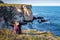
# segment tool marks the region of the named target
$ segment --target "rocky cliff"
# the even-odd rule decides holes
[[[18,21],[23,22],[23,20],[28,21],[29,21],[33,20],[32,9],[31,11],[32,6],[31,5],[19,4],[0,4],[0,17],[3,17],[6,22],[8,21],[9,22],[14,21]],[[0,18],[0,20],[1,20],[1,19]]]

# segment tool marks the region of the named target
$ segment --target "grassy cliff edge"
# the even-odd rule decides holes
[[[33,30],[22,30],[22,34],[18,35],[18,33],[16,39],[15,38],[12,30],[6,29],[2,29],[4,30],[0,29],[0,40],[15,40],[13,39],[18,40],[60,40],[60,37],[55,36],[50,32],[41,31]]]

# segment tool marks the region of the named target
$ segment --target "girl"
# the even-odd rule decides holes
[[[17,20],[14,24],[14,31],[13,29],[14,34],[21,34],[21,26],[19,22]]]

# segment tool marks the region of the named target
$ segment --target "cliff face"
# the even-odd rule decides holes
[[[23,4],[24,16],[25,20],[27,20],[28,21],[33,19],[32,12],[31,10],[32,6],[30,5],[31,6],[26,5],[28,6],[24,5]]]
[[[24,23],[24,19],[25,21],[29,21],[33,20],[32,9],[31,11],[32,6],[31,5],[27,5],[19,4],[21,5],[17,4],[18,5],[12,4],[1,4],[0,7],[0,28],[4,28],[8,27],[5,25],[8,25],[12,23],[12,24],[16,21],[18,21],[22,23]],[[5,27],[5,26],[6,26],[7,27]]]
[[[20,7],[16,7],[16,10],[13,12],[17,12],[15,13],[17,14],[21,17],[23,17],[23,20],[29,21],[33,20],[32,9],[31,11],[32,6],[30,5],[21,5]]]
[[[32,9],[31,11],[32,6],[30,5],[25,5],[21,4],[20,7],[18,4],[17,7],[14,3],[14,7],[11,3],[10,5],[8,4],[1,4],[0,7],[0,15],[2,18],[2,15],[5,21],[10,21],[8,22],[13,21],[18,21],[22,22],[24,20],[29,21],[33,20]],[[2,6],[1,7],[1,5],[2,5]],[[0,20],[1,20],[1,19],[0,18]],[[6,19],[8,20],[5,20]]]
[[[20,16],[20,21],[25,20],[25,21],[29,21],[33,20],[32,9],[31,11],[32,6],[30,5],[23,5],[19,8],[16,8],[16,12],[18,12],[16,14]]]

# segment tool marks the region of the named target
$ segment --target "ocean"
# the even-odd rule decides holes
[[[25,29],[35,29],[41,31],[48,31],[52,32],[55,36],[60,36],[60,6],[33,6],[32,9],[33,16],[40,17],[38,16],[43,17],[44,17],[44,19],[49,21],[51,23],[38,23],[38,20],[34,20],[32,25],[32,23],[30,23],[26,24],[28,25],[22,25],[22,28]]]

